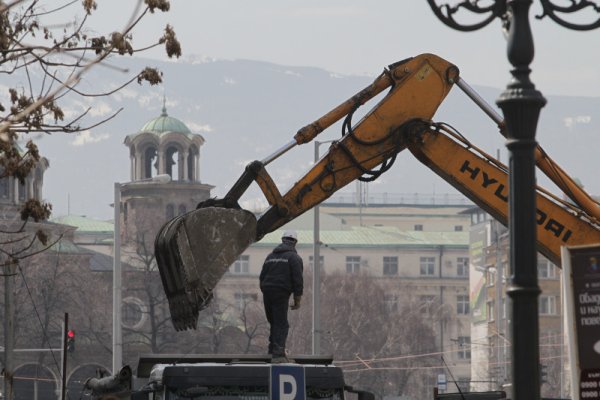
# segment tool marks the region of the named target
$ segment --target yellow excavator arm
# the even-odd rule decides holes
[[[409,149],[415,157],[496,219],[506,226],[508,222],[508,168],[497,160],[476,147],[462,136],[442,124],[434,124],[414,134]],[[600,231],[598,221],[573,204],[569,203],[538,187],[536,193],[536,204],[537,240],[538,250],[556,265],[560,266],[560,247],[566,245],[600,243]]]
[[[407,149],[432,170],[505,225],[508,212],[508,173],[506,167],[471,144],[463,137],[442,124],[432,123],[433,115],[455,83],[496,122],[502,134],[504,127],[501,117],[476,94],[460,77],[456,66],[433,54],[424,54],[391,65],[369,86],[317,120],[299,130],[293,140],[265,159],[252,162],[224,198],[208,200],[198,205],[198,209],[167,222],[159,232],[155,242],[155,253],[164,289],[169,302],[173,323],[177,330],[195,328],[199,311],[208,305],[214,288],[229,267],[249,245],[314,207],[348,184],[358,179],[371,181],[391,167],[398,153]],[[600,241],[600,231],[597,224],[600,207],[538,147],[536,155],[538,164],[547,175],[570,196],[577,206],[567,203],[538,188],[537,201],[538,243],[540,251],[556,264],[560,264],[560,246],[564,244],[582,244]],[[327,153],[285,194],[281,194],[264,167],[296,145],[310,142],[321,132],[343,118],[343,138],[332,143]],[[269,209],[257,220],[253,214],[239,207],[238,200],[253,181],[258,184],[270,205]],[[354,126],[351,117],[359,107],[388,88],[387,94]]]
[[[326,155],[286,193],[282,196],[273,189],[273,183],[259,178],[258,182],[272,207],[257,222],[257,239],[292,220],[326,199],[343,187],[357,179],[372,180],[391,167],[397,154],[407,147],[402,130],[413,120],[430,120],[449,92],[459,73],[455,66],[444,60],[431,54],[424,54],[417,57],[392,65],[368,88],[323,117],[300,130],[295,137],[296,143],[305,143],[313,139],[321,131],[344,117],[344,133],[342,138],[331,145]],[[390,87],[388,93],[353,127],[351,119],[354,111],[363,103],[378,93],[378,89],[384,85]]]

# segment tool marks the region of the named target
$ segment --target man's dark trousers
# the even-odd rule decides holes
[[[285,347],[289,329],[289,325],[287,317],[289,306],[289,301],[291,293],[284,290],[275,289],[264,289],[263,294],[264,307],[267,319],[270,325],[269,348],[269,353],[276,357],[285,356]]]

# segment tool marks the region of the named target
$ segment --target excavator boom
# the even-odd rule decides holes
[[[416,158],[504,225],[508,224],[508,191],[509,187],[508,168],[469,142],[464,137],[453,132],[443,125],[434,125],[416,133],[412,138],[412,143],[408,148]],[[577,208],[538,187],[536,194],[537,245],[540,252],[556,265],[560,266],[561,245],[580,245],[600,242],[600,233],[597,222]]]
[[[423,54],[389,66],[373,83],[320,118],[299,130],[292,141],[261,161],[251,162],[223,199],[210,199],[199,204],[197,209],[167,222],[155,239],[155,253],[164,289],[168,299],[174,325],[177,330],[195,328],[199,312],[210,303],[213,289],[232,263],[254,242],[319,204],[354,180],[372,181],[389,169],[400,152],[407,149],[419,160],[505,225],[508,219],[508,172],[505,166],[444,125],[433,123],[431,119],[455,83],[496,122],[502,134],[505,127],[500,116],[480,98],[460,77],[456,66],[432,54]],[[598,204],[586,193],[538,147],[536,154],[538,165],[576,204],[568,203],[539,188],[537,192],[537,237],[540,251],[556,264],[560,265],[560,246],[600,242]],[[334,141],[325,155],[282,196],[265,167],[271,162],[299,144],[307,143],[343,117],[343,137],[338,141]],[[258,184],[270,205],[269,209],[259,218],[239,206],[238,200],[254,181]],[[371,110],[353,126],[351,117],[359,107],[388,88],[387,92]]]

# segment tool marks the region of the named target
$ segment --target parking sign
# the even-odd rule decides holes
[[[271,365],[270,382],[270,391],[269,395],[271,400],[306,400],[305,379],[304,369],[302,366],[292,365]]]
[[[438,390],[443,390],[443,391],[447,390],[447,379],[445,374],[438,374],[437,379],[437,384]]]

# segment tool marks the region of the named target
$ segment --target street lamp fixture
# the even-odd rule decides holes
[[[112,365],[113,374],[116,374],[122,367],[122,347],[123,349],[121,322],[122,284],[121,247],[120,224],[121,202],[121,191],[124,186],[130,186],[148,184],[165,184],[171,181],[171,176],[167,174],[161,174],[151,178],[125,183],[114,182],[114,225],[113,270],[113,319],[112,350],[113,354]]]
[[[491,2],[486,2],[487,5],[482,5],[479,1],[465,0],[453,3],[452,5],[446,2],[439,2],[435,0],[427,0],[435,15],[445,24],[453,29],[465,32],[474,31],[483,28],[497,18],[501,19],[506,27],[510,26],[510,3],[532,3],[532,0],[518,1],[520,0],[496,0]],[[569,29],[574,30],[583,31],[595,29],[600,27],[600,7],[595,1],[583,0],[573,0],[567,5],[563,5],[555,4],[553,0],[539,0],[542,7],[542,14],[535,17],[538,19],[549,18],[558,24]],[[564,18],[567,15],[577,13],[581,14],[584,11],[588,11],[593,17],[594,13],[598,14],[598,18],[587,23],[577,24],[569,21]],[[458,23],[457,18],[460,14],[475,14],[482,17],[480,20],[471,24]]]
[[[530,80],[530,67],[534,54],[534,43],[529,20],[529,9],[533,0],[500,0],[481,2],[477,0],[463,0],[450,4],[446,1],[427,0],[436,17],[449,27],[461,31],[473,31],[483,28],[496,18],[500,18],[507,33],[507,57],[512,66],[512,79],[496,102],[503,112],[506,126],[507,146],[509,153],[509,212],[510,262],[513,273],[507,291],[512,300],[512,322],[510,331],[512,336],[512,382],[513,398],[517,400],[540,400],[538,296],[540,292],[537,280],[535,173],[534,151],[536,146],[535,136],[539,114],[546,101]],[[548,17],[560,25],[569,29],[584,31],[600,28],[600,5],[590,0],[571,0],[565,5],[557,5],[551,0],[539,0],[542,7],[542,14],[535,17],[541,19]],[[581,24],[572,23],[564,19],[567,15],[577,13],[581,14],[582,10],[593,16],[592,22]],[[457,17],[465,14],[476,15],[477,22],[466,24],[458,22]]]

